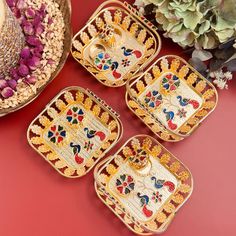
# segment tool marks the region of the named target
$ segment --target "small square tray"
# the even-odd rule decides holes
[[[116,112],[115,112],[99,98],[90,91],[77,87],[70,87],[61,91],[34,120],[29,126],[27,134],[29,144],[47,161],[61,174],[66,177],[74,178],[81,177],[91,170],[96,163],[118,142],[122,134],[122,125]]]
[[[213,85],[203,77],[183,59],[177,56],[167,55],[157,60],[153,66],[146,71],[143,75],[138,78],[129,80],[127,84],[126,102],[131,111],[139,117],[157,136],[166,141],[179,141],[189,136],[199,125],[216,107],[218,99],[217,91]]]
[[[116,87],[124,85],[126,81],[142,70],[158,55],[161,44],[160,38],[155,27],[143,17],[133,8],[128,3],[124,3],[114,0],[104,2],[93,15],[83,29],[80,30],[74,37],[72,41],[72,56],[102,83],[107,86]]]
[[[95,169],[95,183],[96,191],[100,199],[114,212],[116,216],[120,218],[129,229],[138,234],[145,235],[164,232],[181,206],[185,203],[192,193],[193,186],[193,182],[191,174],[187,168],[174,156],[152,137],[144,135],[138,135],[127,141],[113,156],[97,165]]]

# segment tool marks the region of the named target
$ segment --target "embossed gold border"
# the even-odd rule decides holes
[[[146,135],[138,135],[129,139],[114,155],[100,163],[96,166],[94,171],[95,183],[95,188],[99,197],[113,212],[116,216],[120,218],[129,229],[138,234],[143,235],[147,235],[155,233],[160,233],[166,230],[173,219],[175,214],[188,199],[192,193],[193,187],[193,180],[190,172],[181,161],[180,161],[157,141],[151,137]],[[142,147],[149,151],[153,156],[159,159],[160,163],[176,177],[180,183],[180,184],[176,190],[171,196],[169,200],[164,204],[157,214],[156,218],[144,223],[137,220],[131,216],[127,209],[112,195],[108,192],[107,186],[110,176],[117,172],[120,164],[116,158],[122,156],[124,163],[126,158],[125,155],[128,155],[131,142],[136,139],[142,142]]]
[[[109,107],[104,101],[99,98],[92,92],[88,90],[83,89],[79,87],[68,87],[60,92],[32,122],[29,127],[27,133],[27,137],[28,141],[32,148],[44,158],[55,169],[62,175],[69,178],[75,178],[80,177],[88,173],[105,154],[119,141],[123,134],[123,127],[118,114]],[[64,159],[55,153],[53,149],[47,145],[47,141],[43,137],[43,133],[45,129],[53,123],[54,119],[59,115],[63,113],[71,104],[78,104],[88,111],[106,127],[110,130],[110,136],[103,142],[98,150],[90,157],[91,162],[86,163],[86,167],[75,169],[68,165]]]
[[[161,40],[156,28],[148,21],[137,11],[128,4],[127,2],[123,3],[117,0],[111,0],[103,3],[95,12],[84,27],[75,35],[72,41],[72,45],[71,52],[74,59],[80,63],[84,67],[99,81],[103,84],[110,87],[115,87],[124,86],[125,82],[147,66],[159,53],[161,46]],[[97,29],[99,27],[96,23],[96,19],[100,19],[104,23],[103,19],[99,16],[107,10],[119,10],[126,14],[134,23],[125,23],[125,17],[122,17],[118,20],[113,18],[113,24],[117,24],[121,26],[125,31],[129,32],[136,37],[139,42],[146,46],[146,53],[138,62],[123,78],[116,81],[110,81],[99,72],[96,68],[83,58],[83,50],[87,45],[91,43],[98,34],[98,32],[88,32],[89,25],[96,25]],[[139,27],[145,30],[145,35],[142,31],[138,32]],[[134,27],[137,23],[138,27]],[[149,36],[145,36],[146,33]]]
[[[189,65],[186,61],[179,57],[174,55],[167,55],[160,58],[140,76],[137,78],[133,78],[128,81],[126,85],[127,90],[126,97],[126,102],[129,109],[145,123],[157,136],[166,141],[174,142],[179,141],[191,135],[196,128],[202,123],[204,119],[214,111],[218,102],[218,95],[216,90],[214,86],[194,69],[191,65]],[[153,116],[137,99],[138,95],[144,91],[148,87],[158,79],[165,73],[170,72],[177,75],[181,80],[185,81],[190,88],[202,98],[203,102],[202,107],[191,117],[184,123],[176,133],[167,129],[164,125]],[[168,61],[169,65],[163,63],[164,59]]]

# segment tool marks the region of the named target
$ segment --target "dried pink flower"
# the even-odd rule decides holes
[[[25,82],[29,84],[33,84],[32,85],[36,83],[37,79],[35,76],[31,76],[26,78],[25,77]]]
[[[35,36],[28,36],[26,40],[28,44],[32,46],[36,46],[41,45],[41,41]]]
[[[36,70],[40,65],[40,58],[35,56],[33,56],[33,57],[29,59],[26,61],[26,65],[32,70]]]
[[[42,21],[42,19],[41,15],[36,15],[34,19],[33,20],[33,25],[35,26],[39,25]]]
[[[55,64],[55,61],[51,59],[50,58],[47,62],[47,64],[51,65]]]
[[[39,14],[40,13],[43,15],[47,14],[46,13],[46,5],[44,4],[42,4],[39,10]]]
[[[35,16],[35,10],[31,8],[27,8],[25,12],[25,16],[29,19],[33,19]]]
[[[18,74],[23,77],[27,76],[29,73],[29,68],[25,65],[21,63],[18,69]]]
[[[4,98],[8,98],[14,95],[14,90],[13,89],[9,87],[5,87],[1,92],[2,97]]]
[[[10,75],[12,79],[13,77],[13,79],[17,80],[21,77],[19,77],[17,68],[12,68],[10,71]]]
[[[24,9],[26,6],[25,0],[18,0],[16,3],[16,7],[19,9]]]
[[[6,80],[2,79],[0,79],[0,89],[3,89],[8,86],[8,84]]]
[[[17,81],[13,79],[8,80],[7,82],[9,86],[10,87],[14,90],[16,90],[17,85]]]
[[[30,48],[28,47],[24,47],[26,48],[23,48],[20,54],[20,57],[24,59],[28,59],[30,57],[31,53]]]
[[[35,29],[35,34],[37,35],[41,35],[44,31],[45,29],[43,25],[42,24],[38,24],[37,28],[36,26]]]
[[[48,20],[48,24],[51,25],[53,23],[53,19],[50,17]]]
[[[16,0],[6,0],[7,3],[9,7],[15,7],[16,3]]]
[[[32,24],[28,22],[26,23],[28,24],[23,24],[23,29],[25,34],[28,35],[34,35],[35,31],[34,33],[34,28]]]

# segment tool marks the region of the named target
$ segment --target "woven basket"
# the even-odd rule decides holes
[[[51,76],[51,77],[42,87],[38,89],[36,94],[35,94],[30,97],[24,102],[15,107],[0,110],[0,117],[4,116],[8,114],[16,111],[24,107],[29,104],[35,99],[39,96],[39,95],[45,88],[59,73],[63,67],[65,63],[70,52],[71,46],[72,37],[71,18],[71,1],[69,0],[54,0],[59,4],[60,8],[61,13],[62,12],[64,20],[65,26],[64,47],[63,53],[57,68]]]

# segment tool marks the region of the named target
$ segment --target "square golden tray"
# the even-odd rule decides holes
[[[74,37],[72,41],[72,49],[71,51],[74,58],[102,83],[107,86],[115,87],[124,85],[126,81],[134,76],[140,71],[146,68],[151,61],[158,55],[161,44],[160,38],[155,27],[143,17],[127,3],[125,3],[115,0],[104,2],[93,15],[85,26]]]
[[[85,90],[79,87],[70,87],[61,91],[34,120],[29,126],[27,134],[29,143],[33,148],[37,152],[61,174],[66,177],[73,178],[81,177],[91,170],[100,159],[118,142],[122,135],[122,125],[118,117],[117,113],[112,110],[108,105],[89,90]]]
[[[126,102],[131,111],[143,121],[157,136],[166,141],[179,141],[189,136],[199,125],[215,108],[217,104],[218,98],[217,92],[214,86],[207,80],[203,77],[183,59],[177,56],[167,55],[157,60],[154,65],[149,68],[144,74],[137,78],[130,79],[127,84]]]
[[[191,195],[193,187],[193,182],[191,174],[187,168],[175,157],[159,143],[154,139],[145,135],[138,135],[129,140],[112,156],[109,159],[99,163],[95,169],[95,183],[96,191],[99,197],[129,229],[138,234],[145,235],[160,233],[166,230],[168,226],[174,218],[175,214]]]

